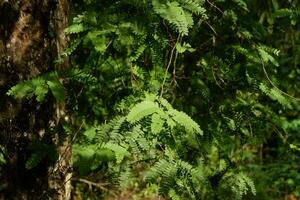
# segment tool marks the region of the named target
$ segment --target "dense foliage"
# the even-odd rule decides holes
[[[43,101],[49,90],[58,101],[64,101],[68,104],[70,122],[65,125],[65,131],[72,135],[74,173],[77,178],[73,183],[75,196],[83,198],[100,198],[119,190],[135,190],[137,194],[142,192],[145,194],[135,197],[142,199],[154,194],[173,200],[186,199],[295,199],[300,198],[300,173],[299,169],[300,99],[300,34],[299,27],[300,5],[298,0],[265,0],[205,0],[73,0],[72,5],[72,24],[65,30],[72,38],[69,46],[57,61],[58,63],[66,56],[70,56],[72,68],[66,71],[56,71],[16,85],[7,94],[19,97],[35,98],[39,101]],[[54,154],[38,149],[27,162],[28,169],[36,167],[47,154]],[[87,180],[91,183],[108,182],[90,194],[84,192],[88,190],[83,180]],[[0,163],[5,163],[5,149],[0,147]]]

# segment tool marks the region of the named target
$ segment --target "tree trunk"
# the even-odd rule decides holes
[[[33,99],[20,99],[16,100],[5,95],[9,88],[21,81],[27,80],[49,71],[64,69],[68,67],[68,62],[66,58],[61,65],[55,65],[54,62],[65,47],[67,40],[63,31],[68,22],[68,0],[16,0],[14,1],[0,1],[0,117],[0,145],[4,146],[6,150],[5,156],[7,161],[6,165],[0,168],[0,199],[70,199],[70,195],[71,187],[70,183],[71,175],[70,169],[71,149],[69,145],[69,138],[63,134],[61,122],[66,114],[66,109],[64,103],[57,103],[49,94],[43,103],[39,103]],[[52,163],[47,159],[42,160],[37,166],[30,170],[26,169],[25,164],[32,154],[31,146],[37,142],[42,142],[57,149],[58,159],[56,163]]]
[[[63,133],[56,133],[55,139],[53,141],[57,147],[59,158],[54,167],[50,167],[48,181],[49,188],[56,191],[55,199],[63,200],[67,200],[71,199],[71,180],[72,176],[71,167],[71,144],[70,137],[62,134]],[[68,26],[69,5],[67,0],[59,0],[57,3],[55,12],[54,13],[54,22],[56,34],[56,42],[57,50],[58,54],[62,53],[66,46],[68,41],[64,32],[64,29]],[[66,108],[64,103],[55,103],[55,113],[56,125],[59,125],[61,120],[69,121],[65,119],[66,115]],[[55,68],[58,70],[64,70],[69,67],[69,63],[68,58],[65,57],[60,65]]]

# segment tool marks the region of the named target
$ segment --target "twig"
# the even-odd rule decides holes
[[[206,21],[204,21],[210,28],[214,33],[217,37],[218,34],[217,33],[212,26],[213,25],[211,25]],[[213,37],[213,42],[215,40]]]
[[[290,98],[296,101],[300,101],[300,98],[295,98],[297,97],[292,96],[289,94],[283,91],[275,85],[271,79],[270,78],[265,68],[264,61],[263,63],[262,59],[260,59],[261,61],[263,70],[266,77],[270,84],[280,92]]]
[[[110,185],[107,183],[99,183],[93,182],[89,180],[81,178],[72,178],[72,180],[82,182],[82,183],[86,183],[89,187],[90,188],[93,186],[100,189],[104,191],[108,191],[110,190],[104,187],[105,186]]]
[[[174,80],[174,85],[177,86],[178,85],[176,79],[176,63],[178,55],[178,51],[176,51],[174,60],[173,69],[173,76],[172,83]],[[179,43],[181,43],[182,39],[182,38],[181,36]]]
[[[172,62],[174,53],[176,48],[176,44],[177,44],[180,38],[180,35],[179,35],[176,42],[173,47],[171,53],[169,61],[167,66],[166,69],[164,76],[163,82],[161,88],[160,98],[161,98],[164,92],[164,84],[165,84],[168,72],[169,69]]]
[[[209,4],[223,14],[225,13],[215,5],[208,0],[206,0]]]

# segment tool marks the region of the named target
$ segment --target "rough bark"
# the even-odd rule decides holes
[[[71,199],[71,180],[72,176],[71,167],[71,144],[70,137],[65,135],[61,138],[61,133],[56,133],[56,135],[53,142],[56,144],[59,158],[55,166],[50,168],[49,173],[48,184],[50,188],[57,192],[55,198],[61,200],[67,200]],[[64,30],[68,24],[69,9],[69,5],[67,0],[60,0],[57,4],[56,9],[54,13],[54,20],[53,22],[56,33],[56,45],[58,54],[62,53],[65,48],[67,44],[68,40],[64,32]],[[60,125],[59,124],[61,120],[68,121],[66,118],[67,116],[65,103],[61,102],[55,104],[55,113],[56,125]],[[64,57],[62,63],[55,68],[58,70],[64,70],[69,67],[69,63],[68,58]]]
[[[66,112],[65,104],[61,103],[56,103],[53,97],[49,94],[43,103],[39,103],[32,99],[20,99],[16,100],[5,95],[9,88],[21,81],[27,80],[49,71],[64,69],[69,65],[66,59],[61,65],[55,65],[54,61],[65,46],[67,41],[64,34],[63,29],[67,26],[68,8],[68,0],[16,0],[14,1],[6,1],[0,2],[0,108],[0,145],[4,146],[7,151],[6,155],[7,163],[5,166],[0,168],[0,177],[1,181],[0,194],[0,199],[70,199],[70,180],[71,176],[70,167],[70,161],[71,155],[68,138],[63,135],[60,125]],[[32,144],[37,141],[46,143],[57,147],[59,158],[56,163],[52,163],[45,159],[36,167],[30,170],[25,169],[25,164],[32,152],[29,147]]]

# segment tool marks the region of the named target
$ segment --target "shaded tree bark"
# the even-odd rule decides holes
[[[54,61],[62,51],[67,44],[67,40],[63,31],[68,23],[68,0],[16,0],[14,1],[2,1],[0,5],[0,121],[0,144],[5,147],[7,151],[5,155],[7,162],[5,166],[0,168],[1,189],[0,190],[0,199],[70,199],[71,180],[70,163],[71,155],[68,137],[63,134],[61,123],[66,113],[66,109],[64,103],[56,103],[53,97],[49,94],[43,103],[39,103],[33,99],[20,99],[16,100],[6,95],[9,88],[21,81],[27,80],[49,71],[54,70],[60,70],[68,67],[68,62],[66,58],[61,65],[55,65]],[[46,158],[34,168],[29,170],[25,169],[25,164],[32,152],[30,148],[35,142],[42,142],[57,149],[58,157],[57,163],[52,163]]]

